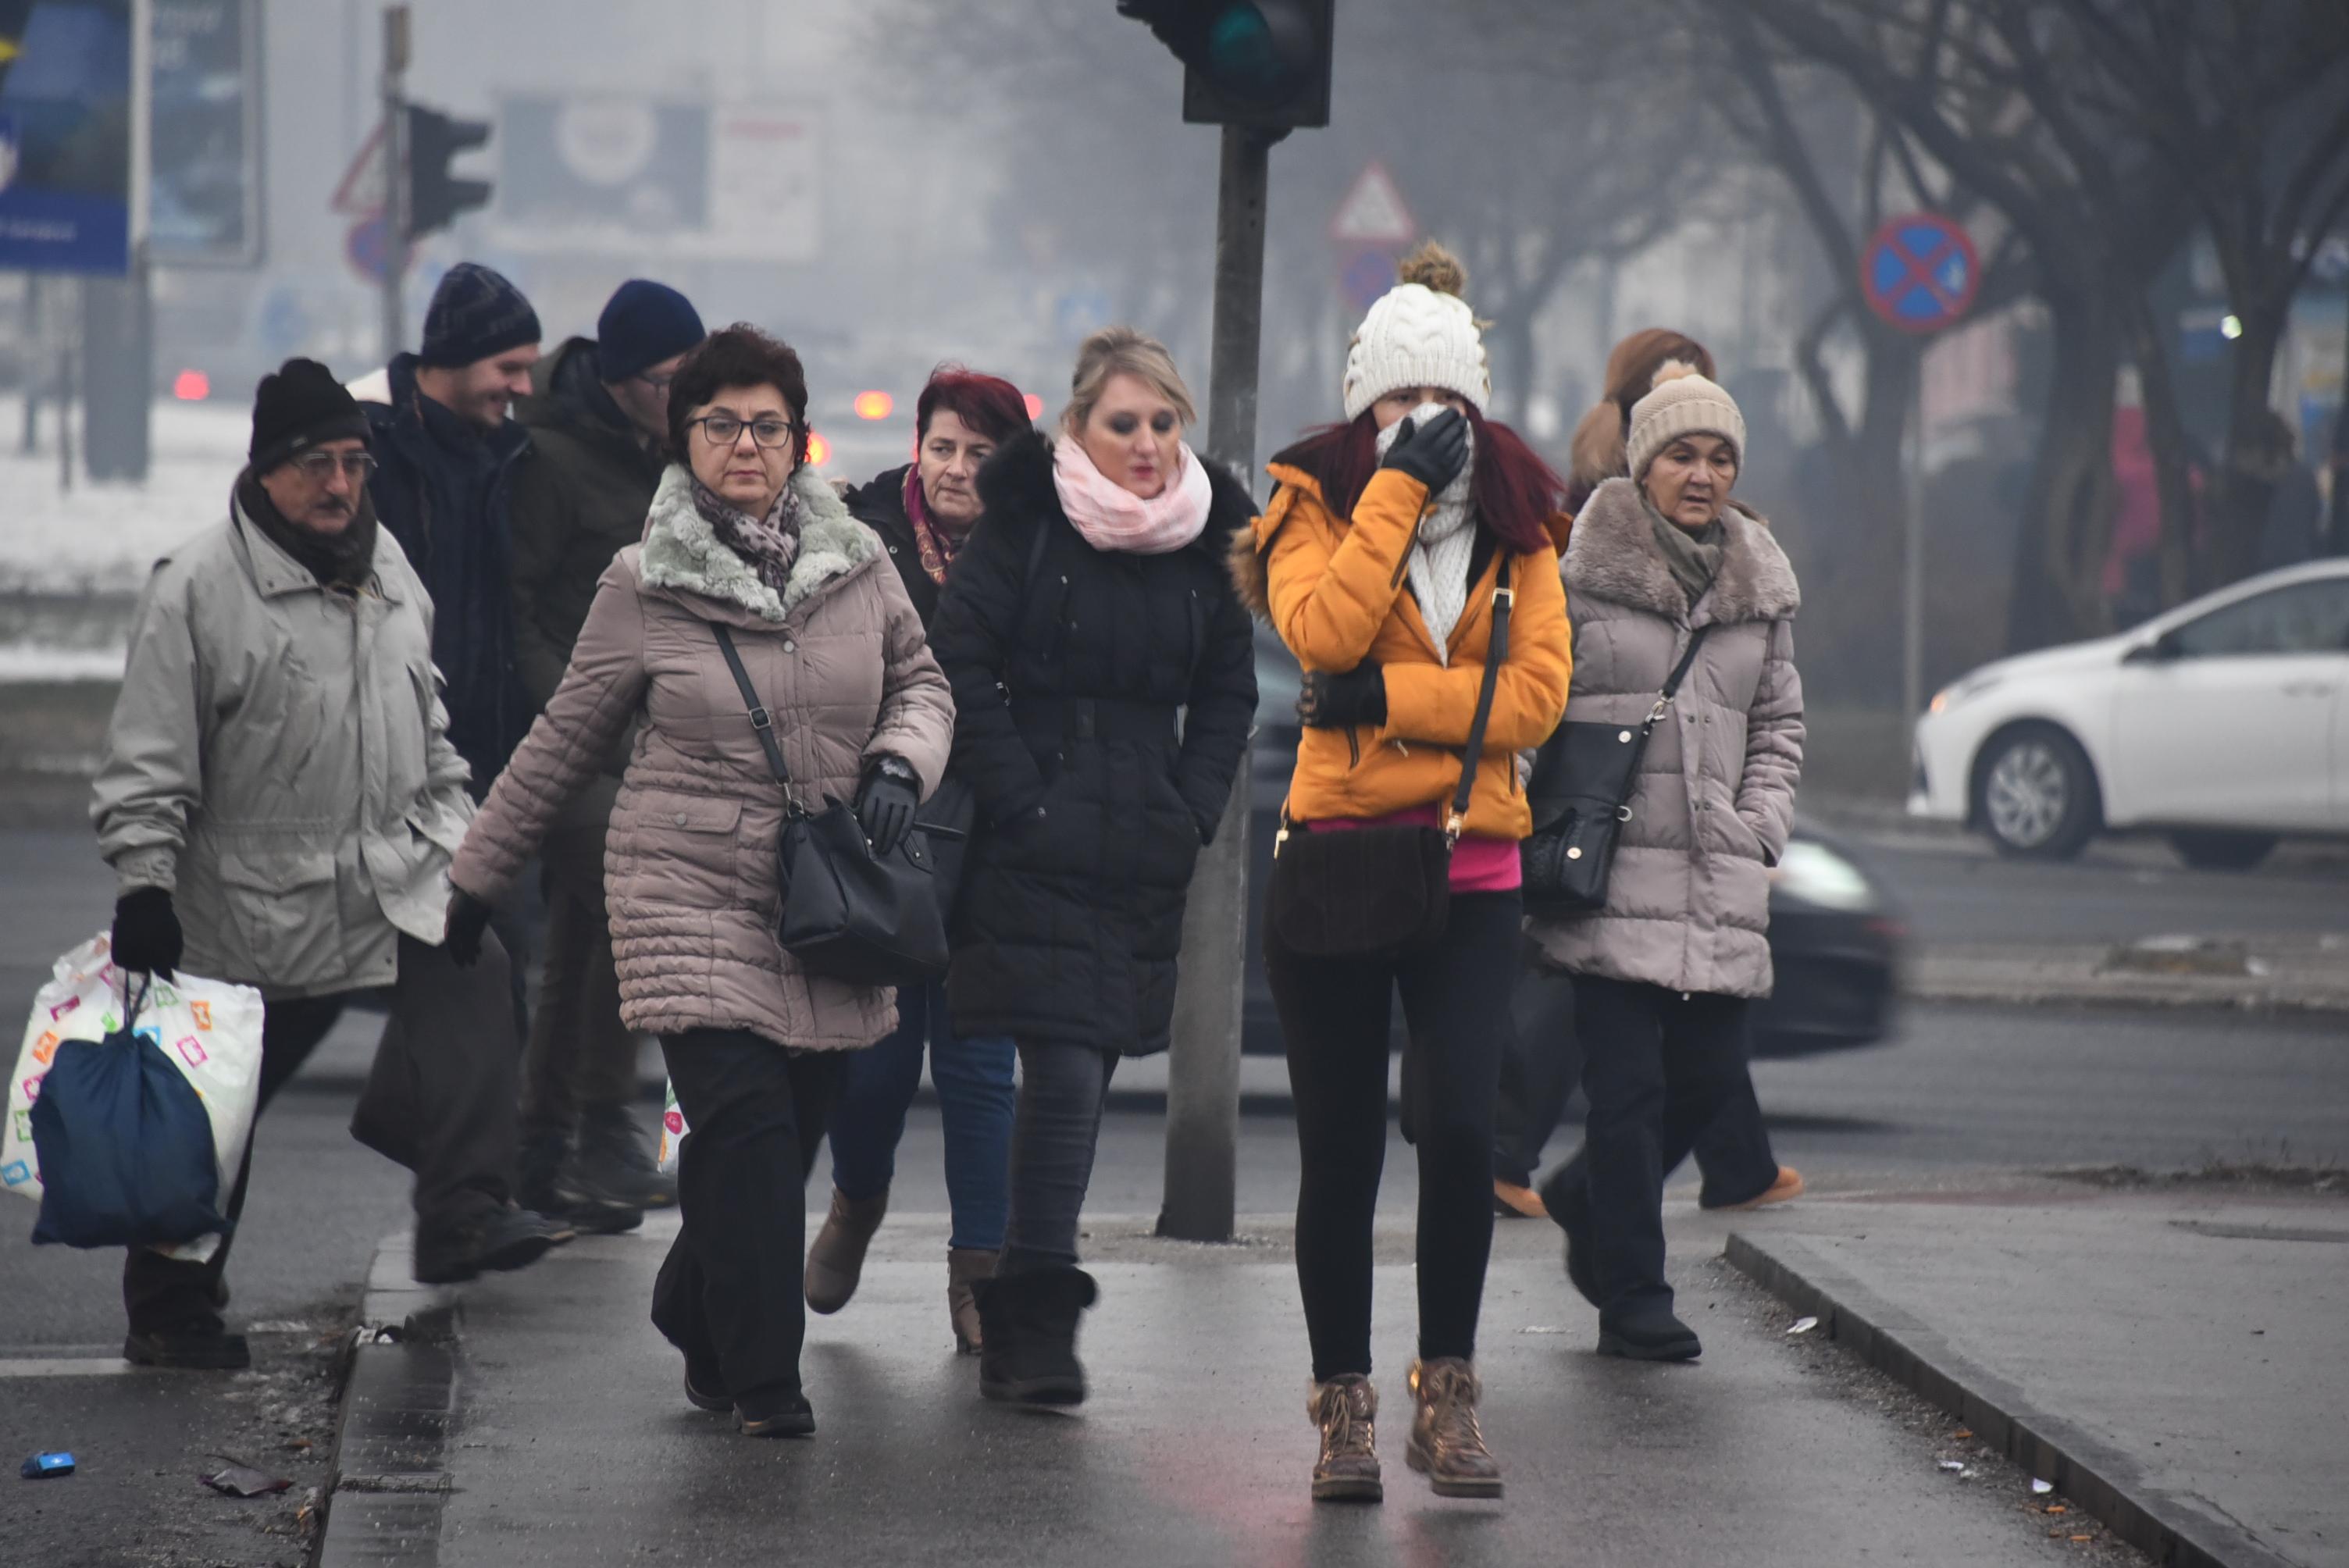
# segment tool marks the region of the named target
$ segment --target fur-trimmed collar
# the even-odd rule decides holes
[[[1628,479],[1616,478],[1602,483],[1576,520],[1562,571],[1568,589],[1695,625],[1792,618],[1800,607],[1800,591],[1791,565],[1761,515],[1733,500],[1723,514],[1726,535],[1721,567],[1713,583],[1693,608],[1664,562],[1637,490]]]
[[[1066,521],[1053,480],[1052,439],[1032,429],[1006,442],[989,458],[976,480],[985,521],[1051,517]],[[1194,450],[1192,455],[1202,463],[1211,486],[1211,502],[1206,521],[1199,537],[1183,549],[1203,552],[1220,561],[1233,534],[1245,534],[1257,509],[1246,486],[1223,467]]]
[[[763,621],[779,624],[819,593],[880,557],[883,548],[874,531],[853,517],[837,492],[804,465],[789,480],[802,511],[800,547],[784,590],[779,594],[722,542],[693,502],[691,475],[679,464],[667,469],[649,508],[640,558],[641,579],[649,586],[698,594],[741,610]]]

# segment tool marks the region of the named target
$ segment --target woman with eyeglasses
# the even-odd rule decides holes
[[[914,608],[879,540],[806,465],[807,388],[797,354],[753,327],[739,325],[713,335],[685,360],[669,392],[672,465],[653,498],[642,543],[623,550],[604,575],[561,686],[482,805],[453,868],[449,942],[461,958],[567,801],[592,780],[613,745],[636,727],[606,841],[606,884],[625,1024],[657,1035],[690,1132],[680,1153],[680,1230],[655,1287],[654,1323],[685,1355],[685,1398],[756,1436],[808,1436],[815,1418],[801,1386],[805,1180],[846,1055],[887,1035],[896,1022],[894,992],[809,974],[776,941],[776,851],[786,805],[719,641],[730,637],[802,799],[850,800],[875,851],[893,850],[943,772],[952,738],[953,706]]]

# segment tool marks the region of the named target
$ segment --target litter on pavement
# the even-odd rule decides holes
[[[215,1491],[233,1497],[246,1498],[285,1491],[294,1483],[288,1479],[272,1477],[265,1472],[233,1460],[233,1456],[214,1455],[210,1457],[229,1460],[223,1468],[212,1473],[200,1475],[198,1479]]]
[[[1816,1316],[1806,1315],[1796,1320],[1786,1331],[1790,1335],[1804,1335],[1816,1327],[1820,1320]]]
[[[2031,1489],[2034,1495],[2046,1495],[2054,1490],[2053,1483],[2044,1480],[2034,1478],[2031,1483]]]
[[[59,1478],[72,1475],[76,1469],[75,1456],[70,1452],[55,1451],[33,1454],[24,1460],[20,1468],[20,1476],[28,1480]]]

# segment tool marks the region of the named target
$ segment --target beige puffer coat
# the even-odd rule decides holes
[[[1675,991],[1759,998],[1771,991],[1767,872],[1787,843],[1804,748],[1803,700],[1790,627],[1800,603],[1794,571],[1763,519],[1733,503],[1724,511],[1725,549],[1715,580],[1692,607],[1666,565],[1636,488],[1626,479],[1603,483],[1575,521],[1562,569],[1574,633],[1573,676],[1565,720],[1639,726],[1644,720],[1695,626],[1713,625],[1666,718],[1651,738],[1609,878],[1606,908],[1595,915],[1527,922],[1546,963],[1568,972],[1655,985]]]
[[[913,766],[926,795],[943,775],[953,733],[953,703],[913,608],[876,536],[808,469],[792,479],[803,512],[799,552],[784,592],[771,590],[721,542],[695,508],[686,470],[670,468],[654,496],[642,544],[623,550],[604,574],[564,681],[483,803],[450,873],[455,884],[491,903],[505,892],[565,802],[596,777],[600,761],[633,720],[638,727],[606,839],[605,883],[625,1024],[663,1036],[695,1028],[743,1028],[795,1049],[860,1048],[895,1027],[895,992],[805,974],[775,941],[776,853],[784,804],[711,626],[730,627],[804,802],[852,799],[867,759],[892,753]]]

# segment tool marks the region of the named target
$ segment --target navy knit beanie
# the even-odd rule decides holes
[[[503,275],[479,263],[462,263],[450,269],[438,285],[427,312],[419,361],[427,366],[453,367],[467,366],[520,346],[538,343],[543,336],[538,317],[526,297]]]
[[[255,476],[265,474],[312,447],[329,440],[368,438],[368,426],[358,402],[321,362],[296,356],[285,362],[278,371],[263,376],[256,388],[249,455],[251,470]]]
[[[684,294],[665,284],[633,278],[617,287],[598,319],[599,373],[606,383],[616,383],[697,346],[707,335],[700,316]]]

